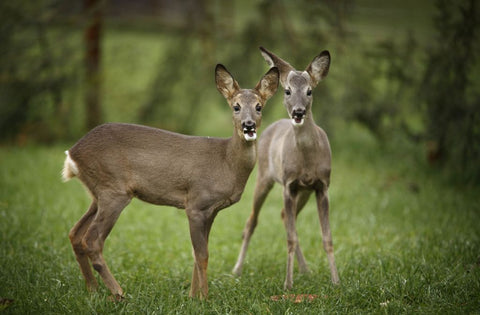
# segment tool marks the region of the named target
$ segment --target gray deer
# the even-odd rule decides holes
[[[97,271],[116,300],[122,300],[124,292],[110,271],[103,257],[104,242],[122,211],[134,197],[155,205],[167,205],[184,209],[188,218],[194,257],[194,265],[190,293],[191,297],[207,298],[208,292],[207,274],[208,256],[208,238],[213,221],[219,211],[237,202],[241,196],[248,178],[256,162],[257,151],[256,142],[256,131],[261,122],[261,113],[266,101],[278,90],[279,72],[277,68],[270,69],[253,89],[242,89],[225,67],[219,64],[215,70],[216,87],[226,99],[232,111],[234,131],[231,138],[225,139],[184,135],[139,125],[115,123],[105,124],[93,129],[68,150],[63,171],[64,181],[77,176],[90,193],[93,200],[88,210],[70,231],[69,236],[75,255],[89,290],[95,290],[98,285],[91,267]]]
[[[320,220],[324,247],[329,261],[332,283],[339,284],[339,278],[335,263],[333,245],[329,221],[329,210],[328,189],[330,181],[331,163],[331,152],[329,143],[326,133],[314,122],[311,109],[312,105],[312,89],[328,74],[330,62],[330,55],[328,51],[324,51],[314,58],[305,71],[297,71],[289,64],[264,48],[260,47],[262,55],[270,67],[278,67],[280,74],[280,83],[285,88],[284,99],[284,104],[290,118],[277,121],[264,130],[259,140],[258,165],[258,172],[254,194],[253,209],[246,223],[243,233],[243,243],[233,273],[241,276],[244,261],[250,240],[258,221],[258,216],[262,206],[275,181],[283,186],[283,194],[284,206],[281,213],[287,234],[287,247],[288,251],[286,277],[284,284],[285,291],[291,289],[293,285],[294,254],[296,255],[300,271],[308,272],[308,267],[299,245],[296,227],[296,219],[312,192],[315,193],[318,212]]]

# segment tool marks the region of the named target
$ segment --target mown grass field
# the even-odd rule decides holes
[[[107,241],[104,254],[111,269],[128,297],[123,303],[107,302],[109,292],[101,282],[99,292],[92,294],[87,292],[68,239],[68,232],[89,206],[90,198],[77,179],[63,184],[60,176],[64,153],[74,142],[50,146],[0,147],[0,313],[9,314],[306,314],[362,314],[379,313],[480,314],[480,188],[454,185],[436,168],[425,164],[424,149],[395,139],[383,145],[379,144],[360,126],[338,122],[330,131],[333,155],[333,167],[330,194],[331,207],[330,218],[341,285],[334,287],[331,283],[326,256],[322,248],[319,224],[314,203],[310,201],[299,217],[297,225],[301,246],[313,273],[305,275],[294,273],[294,290],[283,292],[286,260],[286,236],[280,217],[282,202],[280,187],[273,188],[260,215],[260,221],[251,243],[242,277],[236,278],[231,274],[241,243],[241,234],[251,206],[255,176],[253,172],[240,202],[220,212],[213,226],[210,241],[209,277],[210,296],[207,301],[191,300],[188,296],[193,262],[187,221],[183,210],[154,206],[135,200],[124,210]],[[162,66],[165,38],[155,33],[111,30],[107,28],[103,44],[104,70],[103,100],[105,119],[110,121],[136,122],[139,109],[147,99],[156,73]],[[227,105],[215,91],[212,66],[211,95],[216,95],[211,104],[200,104],[197,135],[228,136],[232,128]],[[366,42],[406,34],[376,2],[371,10],[367,7],[353,24]],[[334,94],[346,93],[345,87],[339,79],[341,73],[348,73],[350,64],[362,62],[355,45],[350,45],[348,57],[333,59],[329,80],[337,78]],[[271,121],[285,116],[280,92],[267,105],[260,134]],[[80,130],[83,117],[81,91],[76,91],[64,99],[74,104],[71,115],[75,128]],[[271,296],[290,294],[314,294],[319,296],[311,302],[273,301]],[[403,14],[409,19],[396,17],[395,22],[417,26],[424,16],[407,8]],[[313,111],[327,105],[316,94]],[[333,49],[319,44],[318,51],[312,51],[312,58],[323,49]],[[72,39],[81,42],[81,32],[76,32]],[[386,33],[385,24],[399,33]],[[267,68],[265,64],[258,72],[258,80]],[[426,25],[421,36],[431,37]],[[241,87],[251,87],[255,82],[242,82]],[[415,1],[407,1],[408,5],[417,6]]]
[[[207,301],[188,299],[192,261],[187,221],[183,210],[154,206],[137,201],[133,202],[124,211],[106,243],[105,256],[112,270],[126,292],[127,298],[124,303],[107,302],[108,290],[102,285],[95,295],[87,292],[68,240],[68,231],[89,206],[89,197],[77,180],[62,184],[60,177],[64,151],[70,144],[47,147],[0,147],[0,298],[14,300],[10,303],[3,301],[0,308],[4,314],[97,314],[120,313],[169,314],[229,314],[410,313],[455,313],[478,314],[480,310],[480,249],[478,188],[453,187],[437,170],[423,166],[420,157],[399,153],[386,147],[379,147],[367,133],[355,126],[346,126],[332,141],[334,156],[331,190],[331,221],[341,286],[331,286],[326,257],[322,249],[319,225],[313,201],[309,203],[300,216],[297,225],[301,244],[312,271],[308,276],[295,273],[293,294],[317,294],[318,298],[310,302],[272,301],[271,296],[284,294],[283,288],[286,254],[286,237],[280,217],[281,195],[278,186],[272,191],[260,216],[260,223],[253,238],[242,277],[236,279],[231,273],[241,242],[242,229],[250,210],[255,173],[251,177],[241,201],[218,215],[211,233],[209,275],[210,295]]]

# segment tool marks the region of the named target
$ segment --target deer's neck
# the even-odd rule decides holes
[[[226,152],[226,159],[229,165],[233,171],[237,174],[239,180],[246,180],[255,166],[257,151],[256,141],[246,141],[243,139],[235,132],[234,134],[228,141]]]
[[[316,125],[312,117],[312,113],[310,111],[306,117],[303,125],[299,126],[293,126],[295,141],[298,150],[303,151],[308,151],[314,148],[318,143],[317,139],[318,135]]]

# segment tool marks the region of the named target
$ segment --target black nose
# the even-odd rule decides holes
[[[301,117],[305,116],[306,112],[306,110],[304,109],[294,109],[292,113],[292,117],[297,117],[301,118]]]
[[[256,124],[255,123],[255,122],[251,120],[248,120],[242,123],[242,127],[245,129],[255,129]]]
[[[243,125],[246,127],[253,127],[255,126],[255,122],[250,120],[243,122]]]

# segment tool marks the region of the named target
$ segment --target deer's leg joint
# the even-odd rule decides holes
[[[92,263],[93,268],[98,272],[101,273],[103,269],[103,266],[102,265],[98,263],[94,263],[93,265]]]

